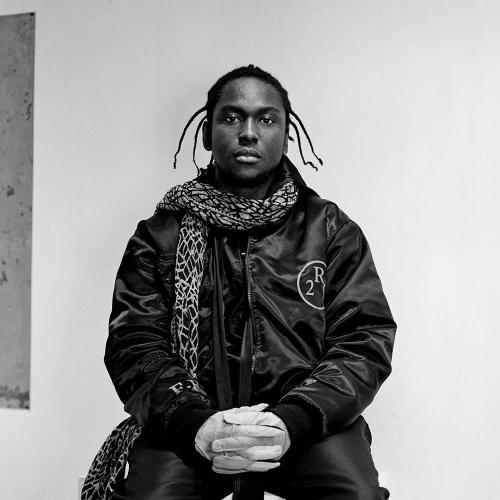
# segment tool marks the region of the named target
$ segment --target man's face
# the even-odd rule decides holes
[[[221,96],[214,109],[211,137],[207,137],[208,127],[204,127],[204,143],[206,148],[211,149],[219,173],[233,185],[249,186],[258,184],[264,179],[268,178],[279,163],[287,148],[286,133],[286,114],[280,94],[272,85],[256,78],[243,77],[229,82],[224,86]]]

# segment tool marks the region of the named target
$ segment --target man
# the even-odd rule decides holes
[[[361,415],[389,373],[395,327],[363,233],[335,204],[322,199],[307,186],[286,156],[290,124],[295,128],[302,156],[298,124],[309,137],[290,105],[286,91],[273,76],[251,65],[225,74],[209,91],[206,105],[193,116],[183,132],[200,112],[205,112],[196,132],[202,127],[204,147],[213,153],[210,166],[195,180],[173,188],[158,205],[155,216],[140,223],[127,248],[117,276],[105,362],[125,409],[141,424],[141,434],[129,456],[129,474],[116,499],[220,499],[233,490],[235,499],[261,498],[264,489],[288,499],[388,499],[388,491],[380,487],[371,457],[369,430]]]

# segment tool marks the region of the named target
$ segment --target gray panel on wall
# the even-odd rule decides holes
[[[30,311],[31,275],[32,194],[33,148],[33,93],[35,16],[31,13],[0,17],[0,407],[29,408],[30,372]]]

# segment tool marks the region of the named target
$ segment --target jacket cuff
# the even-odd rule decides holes
[[[195,438],[198,431],[204,422],[218,410],[204,408],[188,403],[177,409],[169,418],[165,427],[165,438],[169,449],[173,450],[180,457],[186,460],[190,461],[199,455],[195,447]]]
[[[321,432],[321,426],[313,414],[297,404],[291,403],[282,403],[273,408],[265,410],[273,413],[282,419],[289,433],[290,441],[290,446],[283,459],[291,459],[301,452],[314,441],[320,438]]]
[[[196,456],[199,455],[195,448],[194,440],[197,432],[206,419],[218,411],[209,408],[203,404],[201,400],[189,400],[177,408],[168,416],[164,413],[157,414],[149,420],[143,430],[141,437],[144,446],[155,449],[167,449],[173,451],[180,457],[184,459],[192,459]]]

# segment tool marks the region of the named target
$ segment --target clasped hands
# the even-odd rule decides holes
[[[198,452],[206,458],[212,461],[212,468],[215,472],[223,474],[234,474],[246,472],[264,472],[279,466],[279,460],[289,448],[290,442],[288,432],[282,420],[275,414],[264,411],[268,405],[263,403],[250,407],[246,406],[218,412],[210,417],[202,424],[195,437],[195,446]]]

